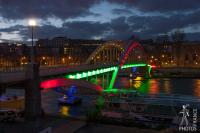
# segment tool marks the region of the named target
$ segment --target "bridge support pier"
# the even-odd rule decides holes
[[[150,78],[151,76],[150,71],[151,73],[151,67],[150,66],[146,66],[145,74],[145,78]]]
[[[26,70],[26,74],[28,78],[28,79],[25,90],[25,116],[26,120],[38,120],[40,118],[41,114],[41,93],[39,83],[40,85],[39,76],[39,64],[28,64]]]
[[[96,74],[95,79],[95,84],[98,84],[98,76]]]
[[[109,86],[109,73],[107,73],[106,76],[106,88],[110,87]]]
[[[104,73],[102,76],[102,85],[103,89],[105,89],[104,78]]]
[[[0,96],[6,92],[6,89],[4,85],[1,85],[0,88]]]

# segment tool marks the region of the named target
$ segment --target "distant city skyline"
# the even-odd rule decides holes
[[[175,0],[171,1],[167,0],[99,0],[64,0],[60,1],[52,0],[8,0],[10,1],[0,0],[0,41],[8,40],[21,41],[26,41],[30,39],[30,29],[28,26],[28,20],[32,18],[36,19],[38,24],[35,31],[36,38],[50,38],[58,36],[65,36],[70,38],[91,39],[128,39],[130,36],[135,35],[143,39],[154,38],[159,35],[164,34],[169,34],[178,29],[184,31],[186,34],[186,39],[191,41],[196,40],[200,40],[200,1],[198,0]]]

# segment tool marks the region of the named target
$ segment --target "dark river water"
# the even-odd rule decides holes
[[[182,97],[195,98],[199,99],[200,97],[200,79],[182,78],[173,78],[169,79],[169,78],[156,79],[142,80],[139,77],[135,80],[125,77],[121,77],[117,79],[117,80],[114,87],[117,88],[134,88],[138,90],[141,94],[148,95],[163,95],[177,97],[177,96]],[[58,106],[57,103],[57,99],[63,94],[59,94],[55,91],[51,91],[46,93],[42,93],[43,101],[43,106],[48,112],[53,113],[59,114],[60,113],[65,116],[69,115],[73,116],[74,115],[76,116],[85,115],[86,112],[90,111],[93,106],[94,108],[94,103],[96,96],[80,95],[83,99],[83,103],[79,106],[72,107],[62,106]],[[173,104],[175,103],[171,103],[172,101],[169,104]]]
[[[158,79],[140,80],[142,79],[138,78],[135,80],[125,77],[121,77],[117,79],[117,80],[114,87],[117,88],[134,88],[138,90],[141,94],[148,95],[163,95],[172,96],[170,95],[185,97],[190,97],[199,99],[200,97],[200,79],[184,78],[166,78]],[[77,116],[84,115],[95,105],[94,103],[97,96],[93,95],[80,95],[83,99],[83,103],[79,106],[72,107],[64,106],[59,106],[58,103],[58,98],[60,98],[63,94],[58,93],[52,90],[51,90],[47,92],[42,92],[42,106],[45,111],[46,112],[51,114],[58,115],[60,114],[66,116],[70,115],[71,116]],[[23,89],[8,89],[7,88],[6,93],[10,95],[15,94],[20,95],[24,95],[24,93]]]
[[[133,79],[125,77],[120,77],[119,79],[118,77],[115,83],[114,88],[133,88],[137,89],[140,93],[150,95],[157,95],[161,94],[168,95],[181,95],[186,96],[184,95],[200,98],[200,79],[194,78],[196,79],[190,78],[167,78],[155,79],[143,80],[139,78],[137,79]],[[19,90],[7,89],[7,94],[11,95],[13,94],[22,95],[24,94],[23,90]]]
[[[140,78],[135,80],[125,77],[120,77],[122,78],[118,78],[116,84],[115,82],[115,87],[118,88],[136,88],[140,93],[150,95],[157,95],[161,94],[166,95],[177,95],[197,97],[200,98],[200,79],[184,78],[168,78],[154,79],[144,80],[140,80]]]

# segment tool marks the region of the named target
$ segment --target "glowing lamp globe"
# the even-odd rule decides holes
[[[30,19],[29,22],[29,26],[36,26],[36,21],[34,19]]]

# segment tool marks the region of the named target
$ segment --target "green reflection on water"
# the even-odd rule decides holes
[[[142,80],[141,78],[137,78],[136,80],[130,80],[129,83],[130,81],[130,86],[131,88],[135,88],[137,90],[141,93],[144,94],[148,94],[150,86],[150,81],[151,80],[147,79]]]
[[[141,81],[141,84],[138,90],[139,90],[140,93],[144,94],[148,94],[149,90],[150,83],[149,79],[145,79],[147,80]]]

